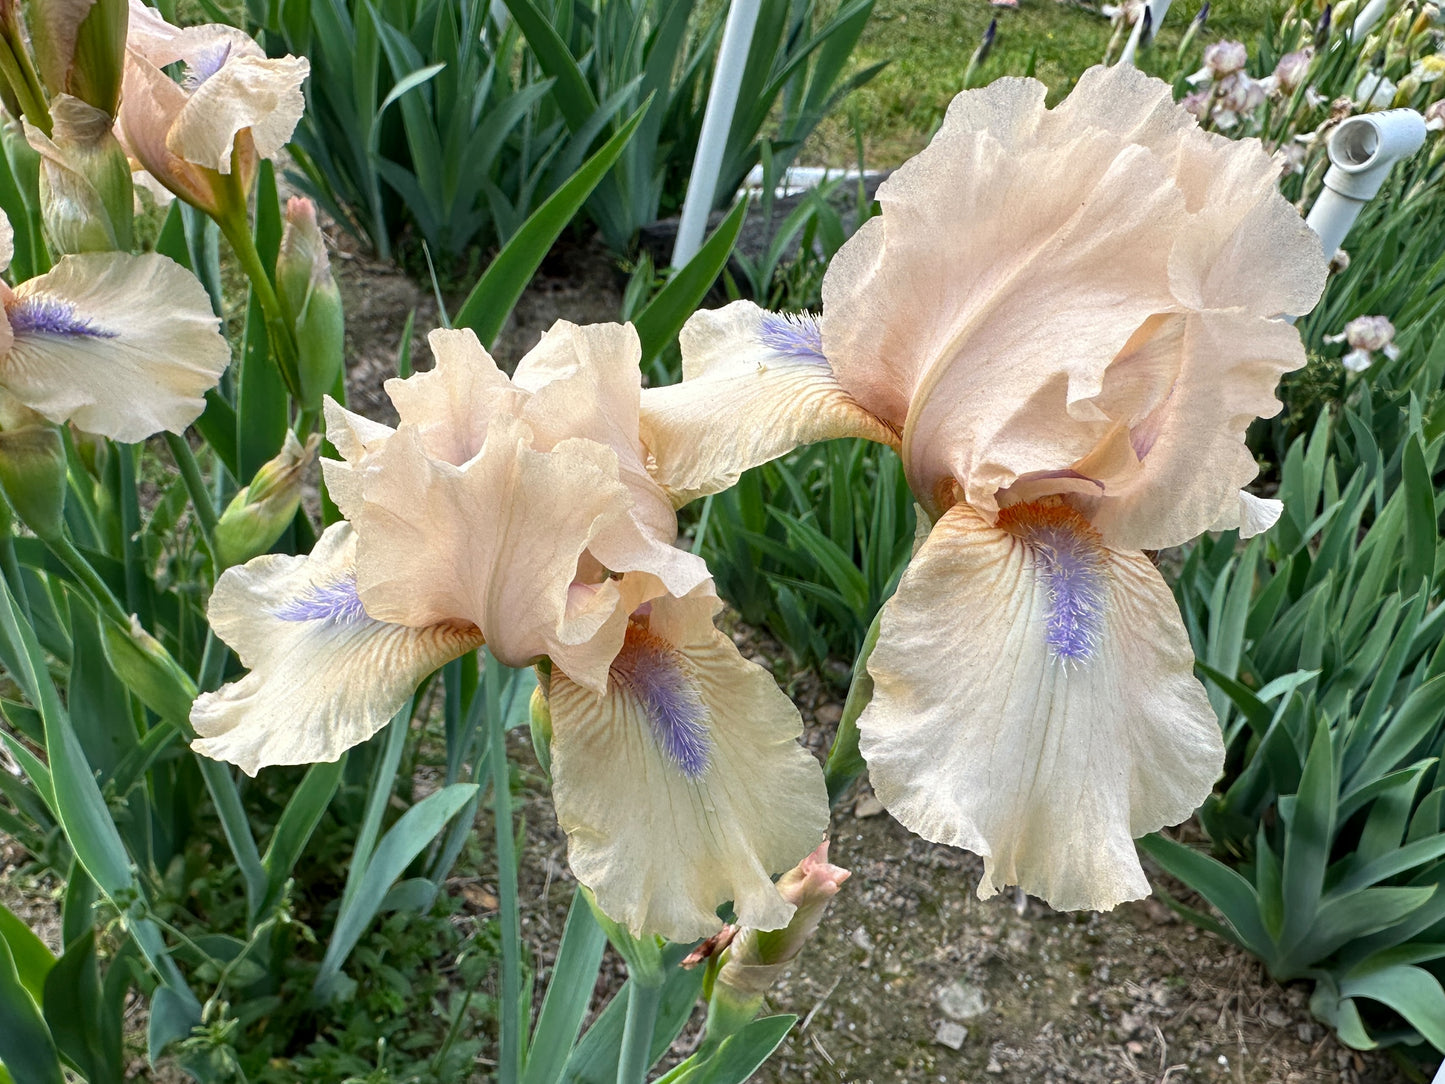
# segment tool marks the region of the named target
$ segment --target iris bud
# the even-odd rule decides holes
[[[162,718],[188,729],[190,706],[198,693],[195,684],[160,642],[143,628],[133,614],[128,628],[111,621],[103,621],[103,646],[112,670],[144,704]]]
[[[303,408],[319,409],[323,395],[331,391],[342,369],[344,353],[344,315],[339,290],[329,265],[324,239],[317,223],[314,204],[308,199],[297,197],[289,200],[285,214],[285,226],[276,266],[277,293],[284,315],[293,328],[299,351],[299,373]]]
[[[219,519],[214,534],[218,570],[245,562],[268,551],[293,520],[300,502],[302,477],[307,467],[315,459],[320,439],[318,434],[312,434],[303,447],[292,432],[288,431],[281,451],[258,470],[251,483],[237,493]]]
[[[39,182],[43,224],[50,247],[58,254],[90,252],[129,251],[132,243],[133,185],[129,162],[114,133],[109,115],[70,95],[59,95],[52,103],[53,132],[51,138],[27,123],[24,130],[31,147],[40,155]]]
[[[763,931],[743,927],[731,941],[714,982],[707,1019],[707,1044],[719,1042],[751,1021],[763,1005],[764,995],[783,970],[794,960],[817,929],[828,906],[851,872],[827,862],[828,844],[827,840],[779,879],[776,886],[780,894],[796,908],[791,921],[781,930]]]
[[[41,539],[49,540],[61,537],[67,484],[67,458],[59,430],[12,398],[0,391],[0,489],[18,518]]]

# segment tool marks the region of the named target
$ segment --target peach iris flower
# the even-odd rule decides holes
[[[1187,817],[1207,795],[1222,766],[1223,746],[1173,597],[1143,550],[1179,545],[1207,530],[1261,531],[1277,518],[1280,506],[1242,491],[1258,469],[1243,440],[1250,420],[1277,412],[1276,380],[1306,360],[1297,333],[1279,314],[1308,312],[1324,286],[1325,262],[1317,239],[1275,189],[1276,170],[1256,140],[1234,141],[1202,132],[1162,83],[1126,66],[1089,70],[1059,107],[1046,110],[1042,84],[1013,78],[956,97],[933,143],[880,187],[882,212],[841,249],[824,279],[822,318],[777,316],[744,302],[694,317],[683,332],[684,382],[644,394],[643,427],[660,484],[691,497],[730,485],[742,471],[803,441],[856,434],[897,446],[927,530],[883,615],[868,669],[876,690],[858,725],[875,792],[900,822],[929,839],[974,850],[986,860],[981,896],[1013,883],[1061,908],[1106,908],[1149,891],[1131,839]]]
[[[204,393],[217,384],[231,356],[206,292],[192,273],[160,254],[91,253],[63,256],[50,271],[11,287],[0,281],[0,388],[53,423],[73,423],[78,429],[124,442],[137,442],[163,430],[179,433],[204,410]],[[0,271],[8,267],[13,255],[13,231],[7,219],[0,213]]]
[[[328,436],[343,458],[323,463],[329,490],[348,521],[328,528],[309,557],[264,556],[223,574],[210,601],[210,623],[252,673],[195,701],[196,750],[255,772],[264,765],[331,760],[384,725],[427,672],[484,642],[501,661],[515,667],[550,659],[553,796],[573,870],[609,916],[633,930],[685,941],[716,932],[715,907],[731,898],[742,920],[763,930],[785,926],[794,909],[770,880],[814,849],[826,828],[827,806],[820,766],[797,742],[802,720],[788,698],[712,624],[719,603],[702,560],[673,546],[677,528],[671,499],[644,467],[650,455],[639,436],[640,345],[632,326],[557,324],[507,378],[468,331],[433,332],[434,370],[386,385],[400,419],[395,430],[327,403]]]
[[[217,23],[177,29],[141,0],[131,0],[126,62],[118,127],[123,144],[140,166],[170,192],[213,215],[236,202],[232,193],[248,191],[260,158],[274,158],[288,142],[305,108],[301,85],[310,71],[308,60],[295,57],[268,58],[259,45],[241,30]],[[183,80],[177,84],[162,69],[173,63],[183,64]]]

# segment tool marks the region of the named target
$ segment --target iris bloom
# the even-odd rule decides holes
[[[328,436],[343,458],[322,463],[328,486],[348,522],[329,527],[309,557],[263,556],[222,575],[209,606],[211,624],[252,673],[195,702],[196,750],[256,772],[261,766],[334,759],[385,724],[426,673],[484,642],[501,661],[514,667],[550,659],[553,795],[573,869],[607,914],[633,931],[685,941],[716,931],[715,907],[731,898],[742,922],[765,930],[784,926],[794,910],[770,881],[813,849],[826,827],[827,807],[820,766],[797,742],[801,717],[763,669],[746,661],[711,621],[719,605],[702,560],[671,545],[677,532],[672,501],[644,467],[649,454],[639,437],[640,345],[631,326],[557,324],[507,379],[469,331],[433,332],[436,369],[387,384],[400,421],[394,430],[327,403]]]
[[[260,158],[274,158],[287,143],[305,108],[301,85],[309,72],[308,60],[294,57],[268,58],[256,42],[236,28],[217,23],[177,29],[141,0],[131,0],[126,64],[119,120],[120,135],[132,157],[165,189],[212,215],[237,207],[236,194],[248,192]],[[176,62],[184,64],[183,82],[174,82],[162,69]]]
[[[802,441],[849,435],[884,439],[899,449],[927,531],[882,615],[878,643],[867,664],[876,689],[858,724],[874,790],[899,821],[929,839],[974,850],[985,858],[981,896],[1013,883],[1061,908],[1106,908],[1149,891],[1131,839],[1188,817],[1222,769],[1222,743],[1172,595],[1143,550],[1178,545],[1206,530],[1262,531],[1281,509],[1242,491],[1258,469],[1243,440],[1248,422],[1279,409],[1273,391],[1280,374],[1305,362],[1298,334],[1277,315],[1309,311],[1326,277],[1318,240],[1274,189],[1275,168],[1256,140],[1236,142],[1202,132],[1161,82],[1123,66],[1090,70],[1058,108],[1045,110],[1042,84],[1012,78],[956,97],[934,142],[879,189],[882,211],[838,252],[824,281],[822,319],[773,315],[744,302],[695,316],[683,331],[684,382],[644,394],[643,428],[661,484],[691,497],[727,486],[746,469]]]
[[[0,282],[0,388],[53,423],[71,422],[83,431],[133,443],[163,430],[180,433],[204,408],[203,394],[216,385],[229,360],[229,350],[204,288],[190,272],[160,254],[96,253],[64,256],[51,271],[11,287]],[[0,213],[0,271],[8,266],[13,255],[13,230]]]

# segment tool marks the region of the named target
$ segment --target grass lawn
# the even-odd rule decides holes
[[[888,67],[848,99],[839,112],[824,123],[804,159],[838,166],[856,164],[855,130],[864,132],[865,164],[873,169],[896,165],[923,147],[942,117],[948,101],[961,89],[963,74],[988,25],[995,16],[999,23],[994,48],[976,78],[981,84],[1003,75],[1024,75],[1036,50],[1033,73],[1051,88],[1051,102],[1062,96],[1080,72],[1101,60],[1114,29],[1093,7],[1053,0],[1020,0],[1018,9],[994,7],[985,0],[879,0],[855,57],[859,68],[887,59]],[[1283,11],[1281,0],[1219,0],[1212,4],[1205,32],[1195,39],[1195,51],[1208,41],[1228,37],[1251,44],[1271,15]],[[1157,43],[1139,58],[1141,68],[1173,75],[1177,46],[1203,0],[1177,0],[1170,10]]]

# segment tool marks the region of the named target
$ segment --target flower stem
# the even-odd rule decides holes
[[[873,681],[867,670],[867,662],[877,643],[882,615],[881,607],[868,631],[854,666],[852,679],[837,730],[825,764],[825,778],[830,804],[836,804],[864,769],[864,764],[859,748],[859,735],[857,720],[872,699]]]
[[[520,1012],[520,932],[514,828],[511,805],[509,764],[506,751],[506,729],[501,706],[502,666],[488,651],[485,655],[485,675],[480,693],[486,696],[486,718],[489,732],[498,881],[502,958],[502,987],[499,1015],[499,1050],[497,1076],[498,1084],[516,1084],[520,1077],[522,1042]]]
[[[52,552],[83,585],[97,606],[108,616],[117,621],[122,628],[128,628],[130,624],[129,615],[109,587],[69,539],[63,535],[46,542]]]
[[[617,1084],[644,1084],[646,1073],[651,1064],[651,1051],[654,1028],[662,990],[662,982],[642,982],[642,975],[633,974],[628,984],[629,994],[618,1065]]]
[[[218,517],[201,471],[190,446],[184,436],[166,432],[165,437],[167,445],[178,468],[196,514],[198,527],[214,562],[216,552],[214,533]]]
[[[277,294],[258,252],[243,211],[237,213],[220,215],[216,219],[221,231],[231,245],[263,311],[272,356],[293,399],[299,402],[301,398],[298,371],[298,355],[291,331],[282,312]]]

